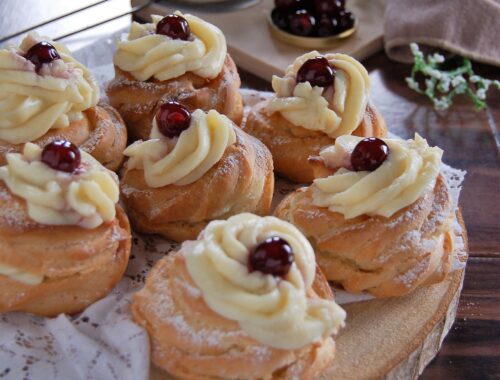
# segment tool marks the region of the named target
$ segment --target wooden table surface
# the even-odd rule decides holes
[[[411,137],[417,132],[428,139],[429,143],[437,145],[444,149],[444,162],[468,171],[461,197],[461,204],[469,235],[470,255],[456,322],[445,341],[439,354],[426,369],[421,378],[426,380],[443,379],[500,379],[500,128],[500,91],[490,90],[487,110],[476,112],[469,102],[462,100],[457,102],[450,111],[443,113],[435,112],[426,99],[408,89],[404,81],[410,70],[410,66],[396,63],[390,60],[381,52],[363,62],[368,69],[372,80],[372,100],[386,120],[390,130],[402,136]],[[20,3],[16,0],[3,0],[0,6],[0,13],[4,21],[7,9],[20,23],[13,22],[11,17],[10,24],[19,26],[26,21],[25,12],[15,12]],[[270,90],[270,84],[242,71],[242,82],[247,87],[263,90]],[[491,67],[475,65],[480,73],[500,80],[500,69]],[[44,2],[30,0],[30,15],[37,15],[36,7],[43,7]],[[51,7],[52,16],[70,7],[67,2],[59,1],[61,8]],[[0,36],[14,31],[0,19]],[[116,8],[99,12],[99,16],[116,14]],[[62,28],[69,27],[61,22]]]

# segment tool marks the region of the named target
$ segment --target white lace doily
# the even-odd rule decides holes
[[[147,380],[149,375],[149,344],[147,334],[131,320],[130,307],[131,294],[141,288],[146,275],[155,262],[177,246],[175,244],[159,238],[135,236],[129,265],[125,276],[111,294],[87,308],[82,314],[75,317],[63,315],[53,319],[35,317],[21,313],[12,313],[0,315],[0,379],[41,379],[64,380],[92,379]],[[112,64],[101,66],[102,62],[111,62],[112,49],[110,47],[112,40],[107,39],[93,46],[90,55],[88,50],[79,53],[79,58],[93,70],[101,83],[109,79],[113,72]],[[449,185],[456,206],[458,199],[465,172],[443,165],[443,172]],[[288,193],[299,186],[279,180],[276,187],[274,205]],[[457,258],[454,262],[454,269],[464,268],[466,255],[463,242],[457,241]],[[353,296],[343,292],[337,293],[337,300],[341,303],[354,302],[369,298],[369,296]],[[267,94],[260,94],[253,91],[243,90],[246,103],[250,104]],[[460,228],[459,224],[455,222],[456,228]],[[100,57],[97,62],[94,57]]]

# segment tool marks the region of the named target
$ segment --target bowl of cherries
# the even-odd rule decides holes
[[[345,4],[345,0],[274,0],[275,7],[272,10],[268,19],[271,31],[274,37],[284,42],[297,46],[307,48],[327,48],[341,40],[350,36],[356,31],[356,20],[352,12],[346,9]]]

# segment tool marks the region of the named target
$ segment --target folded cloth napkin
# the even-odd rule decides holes
[[[412,57],[409,47],[410,42],[416,42],[424,48],[440,48],[469,58],[479,62],[500,66],[500,45],[498,41],[500,36],[500,0],[387,0],[385,18],[385,49],[388,56],[392,59],[407,63],[412,63]]]

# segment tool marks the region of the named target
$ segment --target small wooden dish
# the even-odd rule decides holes
[[[346,30],[336,35],[324,37],[305,37],[292,34],[282,30],[275,25],[270,15],[269,15],[267,19],[272,36],[281,41],[290,45],[307,49],[328,49],[349,37],[355,33],[357,29],[357,20],[352,28]]]

